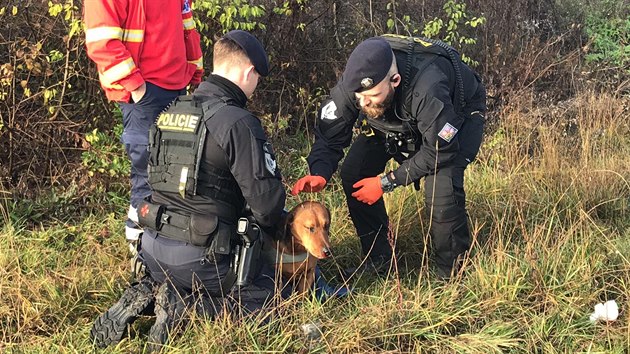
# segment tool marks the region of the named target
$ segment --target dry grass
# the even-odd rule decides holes
[[[342,300],[319,301],[291,299],[282,305],[278,315],[266,326],[258,326],[255,321],[235,322],[225,317],[209,323],[199,320],[165,351],[174,353],[273,352],[364,353],[368,352],[471,353],[625,353],[630,347],[630,332],[628,307],[630,290],[630,134],[628,100],[601,93],[586,93],[553,107],[539,107],[526,94],[499,113],[495,131],[487,136],[478,162],[467,170],[467,192],[474,245],[464,273],[447,283],[435,280],[424,267],[427,255],[427,224],[421,194],[406,187],[386,197],[400,258],[400,269],[385,280],[354,279],[354,295]],[[94,215],[72,225],[61,222],[39,227],[9,216],[12,210],[5,208],[5,223],[0,234],[0,351],[17,353],[56,352],[68,353],[93,351],[88,335],[92,321],[118,298],[124,288],[128,265],[121,224],[116,215]],[[322,266],[327,275],[360,261],[358,243],[346,211],[341,188],[336,180],[322,195],[304,198],[319,198],[330,207],[333,215],[332,240],[336,257]],[[145,318],[133,327],[132,336],[107,352],[142,352],[150,320]],[[615,298],[621,309],[619,320],[608,323],[592,323],[587,319],[596,303]],[[303,149],[282,155],[284,171],[291,182],[304,172]],[[306,340],[299,325],[310,322],[319,322],[324,333],[320,340]],[[291,198],[289,205],[299,202]]]

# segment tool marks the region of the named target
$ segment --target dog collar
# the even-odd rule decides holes
[[[273,247],[270,246],[271,243],[265,242],[262,248],[262,252],[267,260],[276,264],[281,264],[300,263],[305,261],[308,257],[308,253],[303,253],[294,255],[282,253]]]

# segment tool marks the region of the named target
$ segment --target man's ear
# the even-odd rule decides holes
[[[248,81],[249,80],[253,77],[250,75],[255,75],[255,68],[253,65],[249,65],[245,70],[245,77]]]
[[[398,73],[396,73],[390,77],[390,82],[391,82],[393,87],[395,87],[399,86],[402,80],[401,79],[401,75]]]

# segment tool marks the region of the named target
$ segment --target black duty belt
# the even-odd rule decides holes
[[[139,223],[143,226],[157,231],[164,236],[171,239],[189,243],[201,247],[209,247],[210,237],[220,226],[219,217],[225,217],[225,214],[230,214],[228,220],[235,218],[234,212],[215,213],[209,210],[202,214],[186,214],[167,209],[164,205],[154,203],[144,200],[138,205],[138,213]],[[223,255],[230,252],[223,251]]]

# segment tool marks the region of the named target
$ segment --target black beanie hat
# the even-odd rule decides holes
[[[246,31],[238,30],[232,30],[224,35],[224,38],[228,38],[238,44],[245,52],[258,73],[262,76],[267,76],[269,73],[269,65],[266,52],[258,39]]]
[[[359,92],[370,89],[382,81],[390,70],[393,59],[393,53],[391,47],[387,41],[380,37],[372,37],[360,43],[352,52],[347,62],[342,78],[345,89],[351,92]]]

